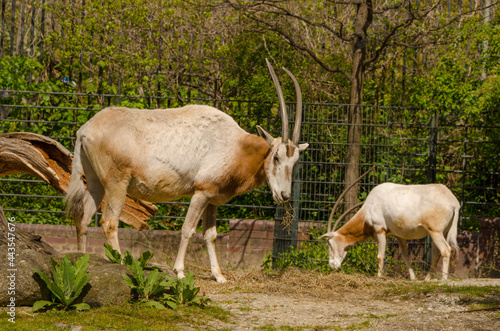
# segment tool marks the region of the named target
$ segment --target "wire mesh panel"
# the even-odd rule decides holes
[[[375,170],[361,180],[358,197],[362,202],[374,186],[384,182],[419,184],[431,182],[443,183],[453,191],[462,204],[460,229],[477,230],[480,219],[500,215],[500,141],[500,129],[493,120],[487,122],[450,116],[441,116],[416,109],[389,107],[363,106],[361,156],[358,166],[361,174],[375,165]],[[304,104],[300,143],[307,142],[309,146],[300,158],[293,175],[292,200],[287,207],[276,207],[266,185],[244,195],[238,196],[218,209],[219,231],[228,231],[228,219],[241,218],[276,220],[273,259],[276,266],[296,265],[311,266],[328,269],[326,243],[317,238],[326,232],[327,222],[333,206],[345,187],[345,182],[349,105],[319,104]],[[281,120],[271,101],[258,103],[239,100],[218,100],[197,98],[193,100],[155,97],[72,93],[63,93],[0,91],[1,111],[0,125],[3,132],[21,131],[38,133],[56,140],[72,152],[77,129],[101,109],[111,105],[138,107],[164,108],[181,106],[190,102],[214,105],[231,115],[246,131],[256,134],[256,124],[261,126],[276,137],[281,134]],[[57,224],[70,224],[65,220],[63,198],[46,184],[27,175],[15,175],[0,178],[0,198],[8,216],[14,216],[18,221]],[[180,229],[189,204],[189,197],[172,202],[158,204],[159,211],[148,223],[154,229]],[[372,272],[376,269],[376,247],[371,242],[349,253],[346,265],[361,266]],[[410,242],[410,253],[416,261],[425,261],[428,257],[430,241]],[[388,251],[388,261],[397,266],[398,251],[392,241]],[[288,105],[290,133],[294,125],[294,104]],[[334,220],[343,212],[341,207]]]
[[[359,164],[360,174],[375,166],[375,170],[360,181],[359,200],[363,201],[374,186],[384,182],[408,184],[442,183],[448,186],[461,201],[462,213],[459,228],[477,231],[480,218],[497,216],[500,212],[499,200],[500,188],[498,181],[500,146],[498,139],[500,131],[499,126],[467,125],[460,117],[442,116],[416,109],[364,106],[363,112],[361,158]],[[347,121],[348,105],[325,105],[307,104],[305,110],[302,140],[309,142],[310,146],[305,152],[300,167],[300,193],[293,196],[300,196],[300,202],[294,202],[297,222],[306,222],[309,226],[289,226],[280,233],[275,231],[275,245],[289,245],[287,249],[274,250],[273,257],[277,266],[314,266],[321,269],[327,269],[328,251],[326,242],[316,239],[326,232],[328,218],[333,206],[345,187],[345,179],[348,125]],[[373,243],[367,243],[347,254],[346,264],[376,272],[376,249]],[[430,262],[431,240],[427,239],[409,241],[409,251],[417,270],[426,270]],[[387,250],[388,262],[400,268],[399,253],[396,241],[392,239]],[[334,220],[342,213],[343,208],[339,208]],[[311,229],[307,234],[300,229]]]

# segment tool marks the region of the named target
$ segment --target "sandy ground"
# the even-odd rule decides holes
[[[461,286],[498,286],[499,290],[494,295],[477,297],[470,299],[465,293],[440,293],[405,290],[401,293],[387,292],[386,289],[396,286],[411,286],[410,281],[385,279],[380,280],[362,276],[337,276],[333,275],[316,277],[310,274],[303,276],[298,272],[287,273],[269,280],[256,272],[253,274],[229,275],[227,284],[217,284],[208,277],[199,282],[207,297],[225,309],[231,312],[232,316],[229,323],[213,321],[206,326],[210,329],[251,330],[275,328],[289,330],[420,330],[500,330],[500,279],[470,279],[458,281],[437,282],[441,284]],[[478,304],[488,302],[494,307],[486,309],[484,305]],[[363,282],[371,283],[366,286]]]

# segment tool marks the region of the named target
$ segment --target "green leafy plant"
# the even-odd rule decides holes
[[[37,311],[43,308],[51,308],[55,309],[62,308],[67,310],[72,307],[78,310],[86,310],[91,309],[89,305],[85,303],[72,304],[80,295],[84,287],[90,278],[87,274],[87,269],[89,261],[89,254],[86,254],[76,261],[74,267],[66,254],[59,265],[52,257],[52,275],[53,281],[50,280],[47,275],[35,268],[36,272],[46,284],[51,293],[52,301],[42,300],[36,302],[33,306],[33,312]]]
[[[170,289],[161,297],[161,301],[170,307],[175,309],[177,305],[193,305],[204,306],[211,300],[203,296],[198,296],[200,288],[195,286],[195,280],[192,272],[189,272],[184,278],[176,280],[170,277],[168,283],[169,283]]]
[[[155,307],[159,309],[163,309],[164,305],[155,299],[159,298],[164,292],[166,287],[171,286],[173,282],[171,281],[165,281],[165,275],[156,269],[152,270],[146,277],[140,261],[134,258],[129,266],[128,264],[128,269],[132,272],[133,276],[123,275],[123,278],[127,284],[131,288],[134,293],[132,298],[146,305]]]
[[[105,249],[105,253],[109,260],[113,263],[128,265],[132,264],[134,259],[131,254],[128,250],[124,253],[123,257],[117,250],[113,249],[111,245],[105,243],[104,245]],[[151,251],[147,251],[142,253],[138,260],[140,265],[143,269],[147,270],[160,269],[155,266],[146,266],[149,261],[154,255]]]
[[[161,273],[158,269],[154,269],[146,276],[144,271],[145,267],[139,259],[132,258],[131,263],[127,267],[132,273],[133,278],[128,275],[123,275],[123,278],[127,284],[133,291],[132,300],[150,306],[163,310],[166,306],[175,309],[180,305],[194,305],[203,306],[210,301],[208,298],[197,296],[201,288],[194,286],[195,281],[192,273],[190,271],[187,276],[178,280]]]

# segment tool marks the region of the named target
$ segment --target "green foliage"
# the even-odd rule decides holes
[[[113,264],[114,263],[128,265],[132,265],[133,261],[135,260],[132,256],[130,252],[126,250],[123,256],[116,250],[112,248],[112,246],[106,243],[104,243],[105,250],[105,254]],[[138,260],[139,264],[144,270],[148,270],[159,269],[158,267],[154,266],[146,266],[149,261],[155,254],[150,251],[144,251],[140,256]]]
[[[86,254],[76,261],[74,267],[73,265],[66,255],[59,264],[52,258],[52,281],[42,272],[36,269],[35,270],[37,273],[45,283],[50,291],[51,291],[52,301],[41,300],[36,302],[33,306],[33,312],[37,311],[43,308],[62,308],[66,310],[72,307],[76,308],[78,310],[86,310],[91,309],[89,305],[85,303],[72,304],[74,300],[78,298],[90,278],[90,276],[86,274],[89,261],[89,254]]]
[[[200,288],[195,286],[195,280],[192,272],[189,272],[184,278],[176,280],[171,278],[169,280],[169,284],[170,288],[166,292],[161,298],[160,300],[164,303],[173,308],[179,305],[194,305],[203,306],[207,304],[210,300],[207,298],[202,296],[198,296]]]
[[[171,286],[172,282],[166,282],[164,274],[155,269],[150,272],[146,278],[143,267],[137,259],[133,259],[131,264],[127,268],[132,272],[133,276],[123,275],[123,278],[127,284],[132,290],[134,293],[132,298],[148,306],[152,306],[161,309],[165,308],[159,301],[155,300],[163,294],[166,287]]]
[[[332,271],[328,264],[329,256],[329,251],[326,242],[322,240],[317,240],[320,234],[321,228],[311,230],[312,240],[300,244],[299,248],[290,247],[289,251],[278,256],[274,257],[270,254],[266,256],[261,265],[266,270],[273,268],[285,269],[291,267],[300,268],[308,270],[314,270],[327,273]],[[341,270],[346,273],[351,274],[358,273],[372,275],[376,275],[378,271],[377,255],[378,251],[378,245],[371,243],[360,243],[350,248],[342,264]],[[386,246],[386,265],[399,264],[399,262],[394,258],[389,246]]]
[[[148,306],[154,307],[158,309],[164,309],[166,306],[175,309],[180,305],[194,305],[203,306],[210,302],[208,298],[197,296],[200,289],[199,287],[194,286],[195,281],[192,272],[189,272],[187,276],[181,279],[176,279],[160,272],[157,268],[153,269],[146,277],[144,270],[146,270],[145,263],[151,258],[153,253],[143,254],[139,260],[131,257],[130,263],[126,263],[128,268],[132,273],[133,277],[123,274],[123,278],[127,284],[133,291],[132,300]],[[106,247],[108,258],[111,254],[113,260],[127,262],[127,258],[121,259],[118,253],[109,247]]]

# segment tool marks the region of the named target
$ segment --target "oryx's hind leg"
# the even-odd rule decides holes
[[[184,262],[189,240],[195,232],[196,228],[201,216],[208,204],[209,198],[204,192],[197,192],[193,195],[182,229],[181,239],[178,252],[174,266],[174,271],[179,279],[184,278]]]
[[[216,253],[215,244],[217,238],[216,225],[216,216],[217,206],[209,204],[205,209],[203,213],[202,219],[203,225],[203,234],[206,244],[210,262],[212,274],[216,278],[217,282],[222,283],[226,282],[225,278],[222,274],[218,261]]]
[[[103,216],[100,222],[109,244],[116,250],[121,253],[118,237],[118,231],[119,219],[125,203],[127,188],[130,182],[122,179],[121,181],[112,181],[105,187],[105,196],[103,212]]]
[[[81,153],[81,160],[84,171],[87,184],[83,200],[83,215],[80,220],[75,220],[75,224],[77,233],[77,241],[78,251],[85,253],[87,241],[88,229],[94,215],[98,209],[103,199],[104,193],[104,189],[96,173],[87,158],[85,153]]]
[[[398,242],[401,249],[402,255],[403,260],[407,266],[409,273],[410,278],[411,280],[415,280],[416,279],[414,271],[411,267],[410,261],[409,258],[407,241],[405,239],[397,237]]]
[[[386,240],[387,240],[385,232],[381,232],[376,234],[376,238],[378,242],[378,252],[377,256],[378,262],[378,277],[382,277],[385,271],[384,268],[385,251],[386,247]]]
[[[429,273],[426,277],[426,280],[430,280],[432,276],[436,271],[437,264],[441,255],[443,259],[442,268],[442,280],[446,280],[448,275],[449,266],[451,253],[451,249],[444,236],[442,232],[429,232],[432,239],[432,258],[431,269]]]

